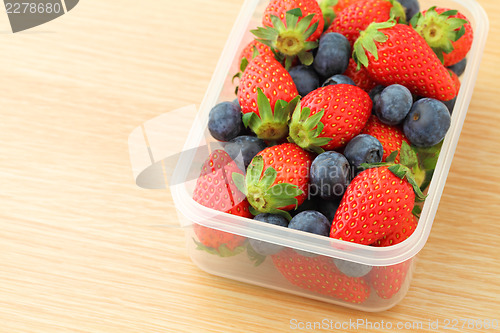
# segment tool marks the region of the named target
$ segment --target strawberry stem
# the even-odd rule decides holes
[[[443,53],[447,54],[453,51],[454,49],[452,42],[456,41],[464,34],[465,30],[464,26],[467,22],[467,20],[450,17],[457,14],[457,10],[446,11],[440,14],[436,13],[435,6],[428,9],[425,14],[419,13],[414,16],[410,22],[414,29],[425,39],[427,43],[433,50],[441,61],[443,61]]]
[[[257,104],[260,116],[252,112],[244,114],[242,119],[245,127],[249,128],[261,139],[271,141],[277,141],[284,138],[288,135],[288,123],[291,111],[294,109],[299,99],[299,95],[289,102],[281,100],[276,101],[274,108],[274,112],[271,107],[270,102],[266,95],[263,92],[261,88],[257,88]]]
[[[297,56],[304,65],[311,65],[313,61],[313,57],[310,51],[318,46],[318,42],[306,41],[315,32],[318,27],[318,22],[311,24],[313,19],[316,14],[312,14],[302,17],[302,12],[300,8],[296,8],[286,12],[285,17],[285,22],[275,15],[271,15],[271,19],[272,27],[259,27],[250,31],[257,37],[258,41],[270,47],[273,51],[278,52],[277,59],[285,57],[285,69],[289,69],[293,61]],[[309,55],[304,56],[304,52]]]
[[[288,137],[288,141],[296,144],[304,149],[318,153],[322,153],[324,150],[320,147],[325,145],[333,139],[319,136],[325,126],[321,121],[324,114],[324,109],[310,117],[311,109],[306,107],[301,110],[300,101],[299,101],[294,111],[290,124],[290,136]]]
[[[298,201],[296,197],[302,195],[303,191],[296,186],[288,183],[281,183],[273,185],[277,177],[277,171],[272,167],[267,167],[264,171],[264,162],[262,156],[256,155],[247,169],[247,174],[243,183],[242,175],[233,172],[233,180],[238,189],[242,192],[246,194],[248,202],[257,213],[272,213],[282,215],[290,221],[291,217],[289,213],[280,209],[280,208],[293,205],[297,208]]]

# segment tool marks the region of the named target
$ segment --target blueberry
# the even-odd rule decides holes
[[[332,223],[336,212],[340,204],[341,199],[340,198],[332,200],[330,199],[318,199],[317,204],[317,210],[323,214],[328,220],[330,225],[330,227]]]
[[[384,90],[385,86],[381,85],[378,85],[376,86],[370,90],[369,95],[373,103],[372,111],[373,109],[374,111],[376,103],[380,96],[380,93]]]
[[[239,136],[229,141],[229,142],[224,145],[224,149],[229,155],[233,160],[237,160],[238,157],[241,153],[241,158],[243,159],[243,163],[245,168],[246,169],[255,155],[267,147],[266,143],[262,140],[256,137],[252,136]]]
[[[330,230],[330,224],[328,220],[324,215],[317,211],[311,210],[303,211],[292,218],[288,226],[288,228],[307,232],[325,236],[329,236]]]
[[[375,113],[380,120],[382,122],[389,125],[396,125],[403,121],[413,104],[413,97],[408,88],[398,84],[395,84],[388,86],[382,90],[375,104]]]
[[[449,112],[450,112],[450,116],[452,114],[456,101],[456,97],[454,97],[454,98],[448,101],[443,101],[443,102],[446,106],[447,107]]]
[[[251,238],[249,238],[249,242],[253,249],[258,253],[265,256],[270,255],[277,253],[283,249],[283,246],[263,241]],[[254,221],[255,220],[275,225],[284,227],[288,227],[288,220],[284,217],[280,215],[267,213],[263,213],[254,217]]]
[[[351,165],[354,170],[361,170],[361,163],[379,163],[382,161],[383,153],[383,147],[379,140],[372,136],[367,134],[360,134],[355,137],[349,141],[344,150],[344,155]]]
[[[317,210],[318,204],[318,199],[320,199],[313,196],[309,196],[301,205],[297,207],[298,208],[289,212],[292,216],[292,217],[304,211],[309,210]]]
[[[317,73],[324,79],[332,76],[336,74],[341,74],[345,72],[348,66],[349,60],[351,56],[351,49],[350,44],[346,37],[338,33],[327,33],[322,36],[319,41],[319,44],[316,55],[314,59],[313,66]]]
[[[405,8],[406,20],[409,22],[412,17],[417,13],[420,11],[420,5],[418,1],[419,0],[398,0],[399,3]]]
[[[319,87],[320,81],[317,73],[310,67],[303,65],[299,65],[292,68],[288,71],[293,80],[297,88],[298,92],[300,96],[304,96],[311,92]]]
[[[326,80],[325,81],[322,85],[323,87],[325,86],[339,84],[345,84],[356,85],[354,81],[349,77],[341,74],[336,74]]]
[[[238,105],[237,105],[232,102],[221,102],[213,107],[209,113],[208,128],[210,133],[216,140],[223,141],[228,141],[236,137],[241,132],[243,127],[241,110]]]
[[[445,104],[435,99],[429,98],[422,98],[415,102],[412,107],[404,122],[403,129],[405,135],[412,144],[418,147],[430,147],[442,141],[446,134],[451,124],[450,114]]]
[[[244,126],[242,126],[240,133],[237,135],[240,136],[246,135],[255,136],[255,132],[254,134],[250,129],[251,128],[247,128]],[[237,98],[236,98],[232,101],[233,105],[234,103],[238,109],[241,113],[241,107]]]
[[[317,156],[312,162],[310,170],[310,193],[313,195],[317,195],[324,199],[334,199],[342,196],[350,181],[350,166],[348,160],[340,153],[333,151],[327,151]]]
[[[464,72],[467,64],[467,58],[465,58],[453,65],[448,67],[448,69],[452,70],[457,76],[461,76]]]
[[[372,268],[372,266],[356,263],[357,262],[348,261],[336,258],[332,258],[337,268],[343,273],[348,276],[353,277],[360,277],[364,276],[370,272]]]

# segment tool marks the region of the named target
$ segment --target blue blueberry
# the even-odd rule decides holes
[[[320,39],[318,48],[314,59],[313,66],[314,68],[321,78],[325,79],[336,74],[341,74],[345,72],[348,66],[349,60],[351,56],[351,49],[350,44],[346,37],[341,34],[332,32],[323,35]]]
[[[467,58],[465,58],[453,65],[448,67],[448,69],[452,70],[457,76],[461,76],[464,72],[467,64]]]
[[[329,221],[330,227],[332,223],[336,212],[340,204],[341,200],[341,198],[336,199],[332,200],[322,199],[319,198],[317,202],[317,210],[323,214],[327,219]]]
[[[348,261],[336,258],[332,258],[337,268],[344,274],[351,277],[360,277],[364,276],[370,272],[372,268],[372,266],[362,264],[350,261]]]
[[[292,215],[292,217],[304,211],[309,210],[317,210],[319,198],[310,195],[301,205],[297,207],[297,209],[288,212]]]
[[[253,249],[258,253],[265,256],[270,255],[277,253],[283,249],[283,246],[263,241],[257,239],[249,238],[249,242]],[[285,227],[285,228],[289,226],[288,220],[284,217],[280,215],[267,213],[264,213],[257,215],[253,218],[255,220],[275,225]]]
[[[456,98],[458,97],[454,97],[454,98],[448,101],[443,101],[443,102],[446,106],[447,107],[449,112],[450,112],[450,116],[452,113],[456,102]]]
[[[315,72],[313,68],[303,65],[299,65],[292,68],[288,71],[293,80],[297,88],[298,92],[300,96],[305,96],[310,92],[318,88],[320,84],[320,80],[317,73]]]
[[[413,104],[413,97],[408,88],[398,84],[394,84],[389,86],[388,86],[381,91],[375,105],[375,113],[380,120],[382,122],[389,125],[396,125],[402,122],[405,118]]]
[[[223,141],[228,141],[238,136],[242,130],[243,126],[241,109],[234,102],[221,102],[213,107],[209,113],[208,128],[210,133],[216,140]]]
[[[233,160],[237,160],[240,153],[245,169],[246,169],[255,155],[267,147],[266,143],[262,140],[256,137],[252,136],[239,136],[231,140],[224,145],[224,149]]]
[[[372,110],[374,113],[375,106],[380,96],[380,93],[384,90],[385,86],[381,85],[378,85],[376,86],[370,90],[369,95],[372,101],[372,106],[373,104]]]
[[[322,83],[323,88],[325,86],[339,84],[345,84],[356,85],[354,81],[349,77],[341,74],[337,74],[325,80],[323,84]]]
[[[398,0],[399,3],[405,8],[406,20],[409,22],[412,17],[417,13],[420,11],[420,5],[418,1],[419,0]]]
[[[308,210],[300,213],[293,217],[289,223],[288,228],[307,232],[319,235],[329,236],[330,230],[330,224],[328,220],[324,215],[317,211],[312,210]]]
[[[344,155],[351,165],[353,169],[357,171],[361,169],[361,164],[366,163],[379,163],[382,161],[383,153],[383,147],[379,140],[372,136],[367,134],[360,134],[355,137],[349,141],[344,150]]]
[[[250,128],[246,128],[245,126],[242,126],[242,128],[238,136],[248,135],[253,136],[255,136],[255,133],[252,132]],[[233,100],[232,103],[235,104],[238,109],[241,113],[241,107],[239,103],[239,101],[237,98]]]
[[[324,199],[334,199],[342,196],[350,181],[350,166],[348,160],[340,153],[333,151],[329,151],[319,154],[313,161],[310,170],[310,192],[312,195],[316,195]]]
[[[422,98],[415,102],[412,107],[404,122],[403,127],[404,134],[412,144],[418,147],[430,147],[442,141],[446,134],[450,126],[451,122],[450,114],[446,105],[436,99],[428,98]]]

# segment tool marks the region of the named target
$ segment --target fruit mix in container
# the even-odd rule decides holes
[[[261,26],[251,30],[254,38],[240,53],[240,72],[234,74],[235,99],[218,103],[209,111],[208,132],[224,148],[214,150],[204,163],[192,198],[201,205],[223,212],[278,226],[373,247],[393,246],[406,240],[417,227],[419,215],[439,154],[441,145],[451,124],[451,116],[460,85],[459,77],[465,69],[467,54],[472,45],[473,31],[467,18],[455,9],[438,7],[422,8],[417,0],[314,0],[270,0],[263,14]],[[356,303],[361,303],[369,297],[368,280],[381,298],[390,298],[401,286],[411,260],[392,266],[374,267],[312,254],[194,224],[197,248],[222,257],[246,252],[257,264],[269,257],[280,273],[294,285]],[[343,288],[325,288],[325,281],[338,285]]]

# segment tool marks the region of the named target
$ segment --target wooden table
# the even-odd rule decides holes
[[[500,4],[493,0],[479,0],[491,19],[490,32],[473,97],[430,238],[421,253],[410,289],[405,299],[391,310],[375,314],[363,313],[209,275],[197,268],[187,257],[182,229],[176,227],[176,215],[169,191],[144,191],[135,186],[128,157],[127,137],[134,128],[150,118],[185,105],[200,103],[226,39],[243,0],[144,1],[85,0],[68,14],[43,26],[18,34],[10,34],[6,14],[0,21],[1,60],[0,179],[0,332],[284,332],[293,331],[290,321],[313,322],[325,319],[340,323],[362,319],[372,322],[411,323],[452,320],[467,318],[500,320],[500,174],[500,111],[498,98],[500,58],[500,25],[495,21],[500,15]]]

